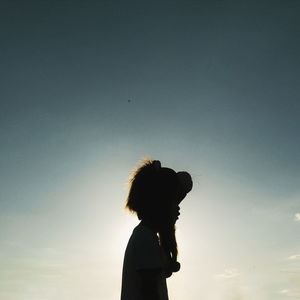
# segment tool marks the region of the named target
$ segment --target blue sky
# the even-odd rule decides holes
[[[255,299],[261,300],[300,299],[299,216],[300,211],[299,66],[299,3],[295,1],[119,1],[26,1],[1,1],[1,11],[0,170],[1,185],[0,194],[0,259],[1,297],[10,300],[118,299],[123,255],[127,240],[137,220],[123,210],[129,173],[143,157],[151,157],[176,170],[187,170],[192,174],[195,184],[194,190],[182,205],[178,229],[178,239],[182,271],[169,280],[169,291],[172,300],[203,298],[209,300]]]

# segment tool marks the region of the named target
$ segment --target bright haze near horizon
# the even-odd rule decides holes
[[[194,181],[194,188],[181,205],[181,214],[177,224],[177,238],[182,269],[168,280],[170,300],[267,300],[300,299],[300,104],[299,99],[300,1],[60,1],[4,1],[0,3],[1,45],[0,140],[0,300],[119,300],[123,256],[127,241],[138,219],[124,210],[130,172],[145,157],[159,159],[163,166],[190,172]]]

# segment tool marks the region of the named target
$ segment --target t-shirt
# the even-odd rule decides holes
[[[163,270],[164,264],[164,254],[159,242],[157,234],[153,231],[140,223],[139,225],[135,227],[129,240],[127,246],[125,253],[123,265],[122,281],[121,300],[142,300],[141,289],[141,280],[138,273],[138,270],[147,269],[161,269],[159,276],[158,289],[160,297],[160,300],[168,300],[168,295],[166,281]]]

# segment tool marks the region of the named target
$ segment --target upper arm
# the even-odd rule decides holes
[[[161,249],[156,235],[150,234],[146,231],[147,232],[140,232],[138,236],[136,237],[134,247],[134,259],[133,257],[134,268],[138,275],[140,283],[142,295],[143,295],[142,300],[160,300],[159,294],[159,290],[160,282],[162,279],[162,269],[163,265]]]
[[[141,234],[137,240],[136,238],[134,249],[134,266],[137,271],[142,270],[156,270],[156,272],[163,267],[162,254],[160,246],[156,236],[145,234]],[[149,273],[155,273],[155,271],[153,271]]]

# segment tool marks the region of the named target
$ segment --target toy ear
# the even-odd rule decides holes
[[[154,168],[157,172],[158,171],[161,169],[161,164],[159,160],[155,160],[153,163]]]
[[[192,179],[189,173],[184,171],[180,171],[182,172],[177,172],[178,179],[181,186],[183,190],[186,194],[192,190],[193,184]]]

